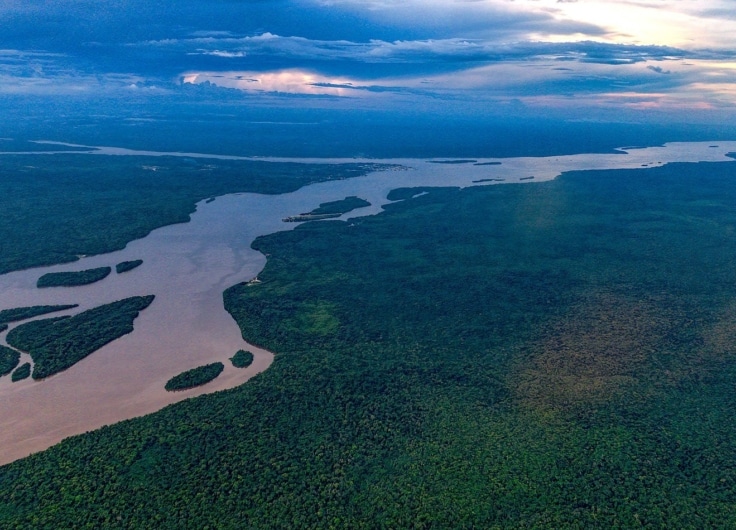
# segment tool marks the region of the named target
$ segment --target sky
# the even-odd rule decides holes
[[[381,108],[404,107],[474,110],[492,108],[525,113],[566,113],[583,118],[660,115],[695,121],[732,115],[736,106],[736,11],[731,0],[293,0],[0,0],[0,94],[38,96],[156,94],[159,98],[194,89],[213,94],[229,94],[255,104],[266,101],[273,105]]]

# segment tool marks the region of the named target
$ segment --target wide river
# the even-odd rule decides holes
[[[292,193],[278,195],[234,194],[199,203],[190,222],[159,228],[146,237],[129,243],[123,250],[103,255],[85,257],[74,263],[26,270],[0,275],[0,309],[47,304],[80,304],[66,315],[130,296],[156,294],[156,300],[136,319],[134,332],[109,344],[67,370],[42,381],[28,379],[12,384],[9,376],[0,378],[0,465],[52,446],[66,437],[157,410],[185,398],[237,386],[270,366],[274,354],[245,343],[234,320],[223,308],[222,291],[237,283],[255,278],[267,259],[249,247],[257,236],[294,228],[297,223],[282,223],[284,217],[313,209],[320,203],[357,195],[373,204],[342,217],[348,218],[379,213],[389,191],[403,186],[465,186],[536,182],[553,179],[563,171],[651,167],[671,162],[734,161],[725,154],[736,151],[736,142],[706,143],[673,143],[658,147],[631,149],[619,154],[593,154],[532,158],[477,159],[477,162],[501,162],[495,165],[435,163],[444,160],[393,159],[307,159],[261,158],[257,160],[332,163],[361,162],[399,164],[407,170],[379,171],[357,178],[310,185]],[[36,289],[36,282],[43,273],[88,269],[142,258],[142,266],[123,274],[112,274],[99,283],[81,287]],[[167,380],[186,369],[217,361],[225,363],[225,371],[214,381],[196,389],[172,393],[163,390]],[[183,156],[192,158],[253,160],[245,157],[139,151],[108,147],[71,146],[91,156]],[[255,361],[248,369],[233,368],[228,359],[240,348],[254,351]],[[45,151],[37,156],[55,157],[55,151]],[[0,342],[5,343],[5,333],[0,333]],[[25,353],[21,362],[31,361]]]

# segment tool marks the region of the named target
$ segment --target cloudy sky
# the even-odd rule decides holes
[[[306,102],[317,99],[342,104],[377,106],[427,103],[462,106],[506,106],[531,110],[597,109],[602,112],[673,113],[683,116],[730,114],[736,106],[736,11],[731,0],[178,0],[0,0],[0,94],[104,94],[147,91],[171,94],[197,84],[201,90],[234,89],[247,98]]]

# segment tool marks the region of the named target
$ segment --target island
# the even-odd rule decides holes
[[[231,358],[230,358],[232,365],[237,368],[246,368],[252,364],[254,357],[252,352],[244,350],[240,350]]]
[[[88,310],[71,317],[60,317],[29,322],[8,331],[7,342],[13,347],[30,354],[34,362],[32,375],[34,379],[42,379],[67,369],[105,345],[120,337],[133,331],[133,322],[141,311],[148,307],[155,297],[151,295],[131,297]]]
[[[117,274],[121,274],[132,270],[140,266],[144,261],[140,259],[135,260],[126,261],[116,264],[115,268]]]
[[[337,218],[356,209],[366,207],[372,205],[367,201],[354,196],[349,196],[342,200],[321,203],[319,207],[309,212],[283,218],[283,222],[301,222],[319,220],[324,219]]]
[[[185,371],[172,378],[166,383],[165,388],[168,391],[178,391],[192,388],[203,385],[213,380],[219,376],[225,368],[222,362],[216,362]]]
[[[21,380],[26,379],[30,376],[31,372],[31,364],[27,362],[20,366],[12,373],[11,378],[11,382],[16,382]]]
[[[40,277],[37,283],[37,288],[62,287],[70,287],[86,285],[98,282],[107,277],[111,272],[111,267],[101,267],[79,271],[48,273]]]

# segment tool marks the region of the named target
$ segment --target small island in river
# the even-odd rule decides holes
[[[72,287],[86,285],[98,282],[108,276],[111,272],[111,267],[101,267],[80,271],[48,273],[40,277],[37,283],[37,288],[60,287]]]
[[[342,200],[321,203],[319,207],[309,212],[283,218],[283,222],[301,222],[319,220],[324,219],[337,218],[356,209],[366,207],[371,205],[371,203],[355,196],[349,196]]]
[[[188,389],[203,385],[213,380],[219,376],[225,368],[222,362],[216,362],[185,371],[172,378],[166,383],[165,388],[168,391],[175,391]]]

